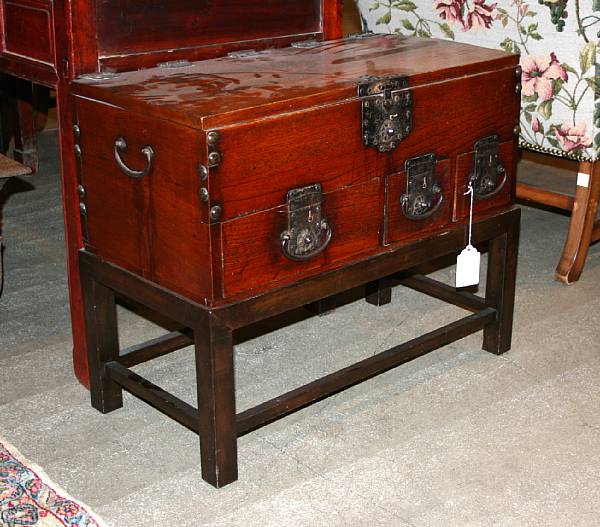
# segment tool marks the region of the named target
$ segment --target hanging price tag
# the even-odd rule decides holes
[[[470,194],[470,208],[468,234],[468,243],[465,249],[457,256],[456,273],[456,288],[471,286],[479,284],[480,268],[480,263],[481,257],[479,251],[471,245],[473,204],[474,197],[472,184],[469,182],[468,190],[465,195]]]
[[[475,285],[479,283],[480,267],[480,254],[475,247],[469,245],[457,256],[456,271],[456,287],[459,288]]]

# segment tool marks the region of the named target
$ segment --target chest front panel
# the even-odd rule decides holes
[[[514,200],[515,176],[515,143],[519,102],[514,66],[482,67],[482,71],[413,87],[405,77],[370,79],[376,92],[362,93],[363,78],[357,79],[354,91],[333,101],[330,95],[320,103],[295,106],[277,101],[271,114],[262,90],[240,88],[235,97],[249,101],[237,118],[234,109],[197,119],[188,114],[181,124],[173,122],[173,113],[158,105],[156,114],[140,111],[144,85],[135,84],[138,106],[125,110],[123,89],[117,106],[82,96],[75,98],[75,111],[79,125],[80,173],[87,249],[157,283],[207,305],[222,305],[319,274],[443,231],[468,218],[470,198],[466,193],[470,185],[475,190],[474,214],[481,216],[506,206]],[[185,72],[185,97],[192,93],[192,74]],[[258,93],[256,107],[252,107],[253,93]],[[168,96],[183,98],[176,90]],[[208,99],[197,104],[210,106]],[[377,112],[366,111],[373,104]]]

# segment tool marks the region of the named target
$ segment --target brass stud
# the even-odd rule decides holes
[[[519,136],[521,132],[521,128],[520,125],[516,125],[513,129],[513,131],[514,135]]]
[[[209,172],[208,168],[204,165],[203,164],[199,166],[199,170],[200,176],[202,181],[204,181],[208,178]]]
[[[222,208],[220,205],[216,205],[210,208],[210,219],[213,223],[214,222],[218,221],[221,217],[222,213]]]
[[[87,211],[86,206],[84,203],[80,203],[79,206],[80,212],[82,215],[86,215]]]
[[[82,153],[81,147],[77,144],[74,147],[74,152],[77,157],[80,157]]]
[[[203,187],[201,188],[200,189],[200,199],[204,202],[208,202],[209,198],[209,193],[207,188]]]
[[[85,188],[80,183],[77,188],[78,194],[82,199],[85,195]]]
[[[221,156],[218,152],[214,151],[209,153],[208,158],[209,164],[212,166],[217,165],[219,164],[221,160]]]
[[[207,143],[212,146],[213,146],[218,143],[219,139],[220,141],[220,136],[219,132],[215,131],[212,131],[207,133]]]
[[[74,125],[73,126],[73,131],[75,138],[79,138],[80,134],[80,127],[76,124]]]

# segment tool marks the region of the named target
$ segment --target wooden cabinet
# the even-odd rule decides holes
[[[77,264],[77,252],[82,246],[82,227],[80,222],[72,129],[71,109],[68,101],[70,80],[84,73],[136,70],[179,60],[196,60],[221,56],[233,51],[287,46],[296,41],[335,39],[341,36],[341,0],[270,0],[266,2],[239,0],[171,0],[167,2],[154,0],[0,0],[0,71],[56,90],[60,132],[62,184],[68,262],[69,288],[74,346],[74,366],[77,377],[84,385],[89,384],[83,329],[83,311]],[[23,93],[18,104],[21,123],[20,160],[32,167],[37,167],[36,144],[34,140],[32,94]],[[23,88],[31,92],[31,86],[24,84]]]

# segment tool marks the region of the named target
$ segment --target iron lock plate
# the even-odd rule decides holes
[[[330,242],[332,235],[332,230],[326,219],[322,217],[322,204],[323,198],[321,184],[314,184],[305,187],[292,189],[287,193],[288,217],[288,225],[286,230],[281,233],[280,238],[283,252],[285,256],[292,260],[299,261],[304,261],[314,257],[322,252]]]
[[[386,152],[394,149],[410,132],[412,128],[412,95],[408,89],[408,78],[404,76],[382,78],[368,77],[358,84],[358,95],[361,100],[362,120],[362,134],[364,146],[376,148],[380,152]]]
[[[433,215],[440,207],[443,201],[443,195],[442,190],[435,177],[436,157],[432,152],[424,155],[408,159],[405,163],[406,181],[406,193],[400,198],[403,214],[410,219],[415,220],[420,220],[425,219]]]
[[[493,134],[477,141],[474,146],[474,164],[473,171],[469,177],[469,182],[473,187],[473,191],[475,199],[487,199],[499,193],[505,185],[507,178],[507,173],[505,167],[501,164],[499,159],[500,139],[497,134]]]

